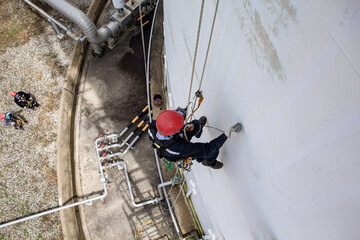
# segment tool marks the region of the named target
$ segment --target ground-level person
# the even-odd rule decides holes
[[[3,126],[8,127],[6,126],[14,125],[15,129],[17,129],[24,130],[23,125],[28,122],[22,118],[23,117],[17,115],[13,110],[11,110],[5,113],[0,115],[0,118],[4,120],[3,125]]]
[[[34,108],[40,106],[33,95],[29,93],[26,93],[22,91],[14,92],[16,91],[12,91],[11,90],[10,95],[14,97],[14,102],[19,106],[22,108],[25,108],[36,109]]]
[[[178,107],[177,111],[171,110],[167,110],[159,114],[156,120],[152,122],[149,127],[149,132],[150,140],[152,140],[154,145],[158,150],[159,155],[169,161],[174,162],[190,157],[203,164],[214,169],[219,169],[223,167],[223,163],[217,160],[219,154],[219,150],[228,138],[228,136],[224,133],[218,137],[209,142],[204,143],[198,142],[191,142],[192,137],[200,138],[202,133],[203,128],[207,120],[204,116],[198,120],[194,120],[184,126],[184,118],[187,111]],[[242,127],[239,123],[235,132],[240,132]]]

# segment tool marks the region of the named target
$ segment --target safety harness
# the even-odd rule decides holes
[[[173,136],[171,139],[167,140],[160,140],[156,137],[157,131],[155,124],[154,126],[150,126],[149,130],[151,134],[150,133],[150,137],[152,141],[152,146],[157,149],[158,149],[159,156],[162,157],[162,152],[166,149],[170,147],[176,143],[181,137],[177,134],[173,135]]]
[[[157,131],[155,124],[154,125],[149,127],[149,132],[150,140],[151,138],[153,144],[152,145],[156,150],[157,148],[157,153],[161,159],[162,157],[167,165],[168,170],[172,168],[172,161],[167,160],[164,156],[164,152],[166,151],[171,154],[171,151],[167,149],[169,148],[182,138],[179,134],[179,133],[175,134],[171,139],[167,140],[160,140],[156,137]],[[185,157],[187,158],[182,158],[177,161],[178,163],[178,167],[183,169],[189,172],[192,164],[191,157]]]

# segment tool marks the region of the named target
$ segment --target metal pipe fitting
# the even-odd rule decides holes
[[[76,206],[91,202],[95,200],[102,199],[104,199],[107,194],[107,188],[105,183],[103,183],[104,191],[105,192],[101,195],[93,198],[88,199],[78,202],[63,206],[59,207],[49,210],[41,212],[37,214],[32,215],[22,218],[12,221],[5,223],[0,225],[0,228],[6,227],[11,225],[29,220],[35,218],[48,214],[62,210]]]
[[[78,37],[62,24],[58,21],[52,17],[43,10],[34,4],[30,1],[28,0],[24,0],[25,4],[26,3],[39,12],[44,16],[47,18],[50,23],[54,24],[64,30],[68,36],[77,41],[85,37]]]
[[[155,22],[158,8],[159,4],[159,0],[156,1],[156,6],[154,12],[153,18],[150,35],[148,47],[148,51],[146,67],[146,77],[147,97],[147,102],[148,106],[151,106],[150,89],[150,64],[151,48],[153,32]],[[168,196],[165,188],[163,188],[165,196],[165,199],[169,207],[169,211],[173,222],[177,232],[179,238],[182,238],[182,234],[174,214],[172,210]],[[163,182],[163,178],[160,166],[159,159],[157,152],[157,149],[154,149],[154,153],[156,161],[158,171],[161,182]],[[148,112],[149,120],[150,124],[152,122],[152,118],[150,110]]]
[[[164,186],[172,185],[173,183],[173,181],[169,181],[158,185],[158,189],[159,191],[160,197],[156,197],[156,198],[145,201],[138,203],[135,202],[133,193],[132,192],[132,188],[128,174],[127,169],[125,162],[122,161],[120,162],[123,168],[127,182],[128,187],[131,200],[134,207],[141,207],[145,205],[156,203],[157,203],[164,199],[164,197],[162,193],[162,189],[160,189],[166,187]]]
[[[95,53],[100,54],[102,53],[102,50],[100,46],[100,39],[95,25],[92,21],[87,15],[77,8],[71,4],[64,0],[44,0],[46,3],[52,7],[57,10],[73,22],[83,31],[84,35],[86,35],[87,39],[91,44]]]
[[[125,5],[125,0],[112,0],[113,6],[117,9],[122,9]]]

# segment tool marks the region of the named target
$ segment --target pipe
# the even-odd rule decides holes
[[[173,184],[173,182],[171,181],[159,184],[158,187],[159,192],[160,196],[153,199],[148,200],[143,202],[137,203],[135,202],[133,192],[132,194],[132,189],[128,174],[126,165],[124,161],[119,161],[120,165],[123,167],[126,178],[131,200],[134,207],[141,207],[145,205],[156,203],[160,202],[164,197],[162,193],[161,188]]]
[[[148,107],[148,106],[149,105],[145,106],[142,110],[129,124],[119,135],[120,138],[135,122],[147,111]]]
[[[59,207],[49,210],[45,211],[29,216],[25,217],[12,221],[0,225],[0,228],[8,226],[25,221],[38,217],[48,214],[65,209],[76,206],[96,200],[100,199],[104,199],[107,194],[106,178],[105,174],[103,170],[103,165],[102,167],[101,163],[99,159],[100,179],[100,180],[103,186],[104,191],[102,195],[92,198],[81,201],[64,206]]]
[[[77,25],[82,31],[84,35],[83,37],[78,37],[76,36],[64,26],[41,9],[32,3],[28,0],[23,0],[28,4],[34,8],[53,22],[61,28],[66,31],[67,35],[68,35],[77,41],[82,43],[86,38],[90,43],[96,56],[102,56],[103,50],[100,45],[100,43],[105,42],[109,37],[114,36],[121,30],[123,26],[127,24],[131,19],[132,12],[126,16],[124,10],[125,0],[113,0],[114,7],[121,10],[116,12],[111,16],[111,21],[105,26],[97,29],[95,25],[92,21],[87,15],[77,8],[65,0],[43,0],[49,5],[61,13]],[[136,12],[136,8],[140,6],[141,2],[132,10]]]
[[[146,121],[147,117],[139,124],[138,125],[136,129],[124,140],[122,144],[113,144],[104,148],[99,149],[97,146],[99,145],[99,142],[101,142],[105,140],[106,139],[110,139],[114,137],[118,138],[122,137],[137,120],[147,111],[148,107],[149,106],[145,106],[139,114],[129,123],[127,127],[123,129],[123,131],[119,134],[113,134],[106,136],[97,138],[95,141],[95,145],[96,151],[103,150],[107,150],[114,147],[118,147],[120,148],[127,143],[127,142],[135,133],[141,126],[143,123],[144,122]]]
[[[161,188],[173,184],[173,181],[169,181],[164,183],[163,182],[158,185],[158,188],[160,196],[143,202],[137,203],[135,202],[133,193],[132,192],[132,188],[128,174],[126,165],[124,161],[119,161],[114,163],[110,163],[110,164],[106,166],[102,166],[101,161],[101,157],[99,156],[99,152],[97,146],[97,139],[95,142],[95,146],[97,153],[98,160],[100,171],[100,173],[101,177],[104,173],[104,169],[110,168],[116,166],[120,166],[124,171],[126,178],[129,191],[131,200],[134,207],[140,207],[146,205],[160,202],[164,197],[162,193]],[[131,142],[134,143],[134,142],[135,141]]]
[[[148,48],[148,52],[146,70],[146,75],[147,95],[147,100],[148,106],[151,106],[150,97],[150,78],[149,80],[150,74],[150,65],[151,47],[153,31],[159,3],[159,0],[157,0],[156,5],[154,12],[151,29],[149,40]],[[169,208],[169,211],[176,230],[179,237],[180,238],[182,238],[182,234],[176,220],[169,201],[165,187],[163,187],[163,190],[165,195],[165,199]],[[157,151],[158,150],[154,149],[154,153],[159,174],[159,177],[161,181],[161,183],[163,183],[163,179],[159,162]],[[148,111],[149,121],[151,124],[152,120],[150,109]]]
[[[77,8],[71,4],[64,0],[44,0],[46,3],[52,7],[57,10],[73,22],[82,30],[87,39],[91,44],[95,53],[99,54],[103,51],[102,50],[99,44],[100,42],[100,38],[97,30],[95,25],[87,15]]]
[[[116,9],[120,9],[124,7],[125,5],[125,0],[112,0],[113,5]]]
[[[75,40],[78,41],[84,37],[78,37],[74,34],[67,28],[59,22],[44,11],[40,8],[28,0],[25,0],[23,1],[32,7],[43,15],[50,21],[51,21],[58,26],[64,30],[68,36],[69,36]]]
[[[137,137],[135,138],[134,139],[123,152],[117,152],[113,154],[110,154],[104,157],[99,157],[99,160],[105,160],[115,157],[123,157],[136,142],[139,138],[139,136],[135,136]],[[112,145],[105,148],[107,149],[111,147],[117,147],[121,145],[119,144],[114,144]],[[103,149],[99,149],[101,150],[105,149],[104,147]],[[98,149],[97,147],[97,151],[99,151]]]
[[[107,150],[111,148],[116,147],[120,148],[124,146],[135,134],[141,127],[147,119],[147,116],[145,119],[141,121],[133,131],[125,138],[121,144],[115,144],[107,146],[104,148],[101,149],[103,150]],[[120,135],[119,136],[120,138]]]
[[[88,199],[78,202],[63,206],[59,207],[49,210],[45,211],[29,216],[25,217],[15,220],[0,225],[0,228],[6,227],[14,224],[22,222],[38,217],[55,212],[66,209],[72,207],[80,205],[100,199],[104,199],[107,194],[107,187],[105,182],[102,182],[104,190],[104,192],[102,195],[92,198]]]
[[[108,137],[97,138],[94,143],[97,154],[99,161],[108,159],[114,157],[123,157],[129,150],[138,140],[141,136],[147,129],[149,126],[149,124],[146,124],[143,128],[141,132],[137,135],[123,152],[117,152],[113,154],[108,155],[104,157],[102,157],[99,155],[99,151],[115,147],[119,147],[124,145],[124,143],[120,144],[113,144],[104,148],[99,148],[98,146],[99,141],[100,141],[106,138],[110,138]],[[109,136],[118,136],[117,134],[113,134]],[[131,133],[130,135],[132,136]],[[100,164],[101,166],[101,163]]]
[[[88,16],[80,10],[71,4],[64,0],[43,0],[50,6],[57,10],[73,22],[80,28],[92,46],[95,54],[99,56],[103,53],[100,43],[104,42],[111,36],[113,36],[121,30],[123,25],[127,24],[131,18],[131,14],[124,18],[124,14],[117,12],[111,16],[112,21],[111,21],[105,26],[97,30],[96,26]],[[115,7],[125,5],[125,0],[117,0],[115,4],[113,1]],[[140,3],[138,7],[142,4]]]

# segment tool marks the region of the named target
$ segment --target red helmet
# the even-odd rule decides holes
[[[175,111],[171,110],[167,110],[159,114],[156,120],[156,126],[159,133],[165,136],[169,136],[174,134],[180,131],[184,124],[184,119],[183,115]]]
[[[5,114],[1,114],[0,117],[1,119],[5,119]]]
[[[15,91],[11,91],[10,94],[11,96],[15,97],[16,93]]]

